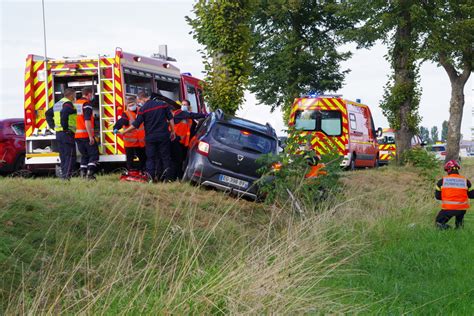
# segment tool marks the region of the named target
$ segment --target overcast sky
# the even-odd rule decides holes
[[[177,65],[182,72],[190,72],[195,76],[202,77],[203,66],[198,50],[201,46],[189,35],[190,29],[185,20],[185,16],[191,14],[193,0],[148,1],[119,1],[105,0],[59,1],[45,0],[47,43],[48,57],[108,54],[112,56],[116,47],[120,47],[125,51],[146,55],[157,52],[159,44],[168,44],[168,54],[178,60]],[[0,82],[0,118],[15,117],[23,117],[23,81],[26,55],[31,54],[44,55],[41,0],[28,1],[16,0],[0,0],[1,21]],[[358,98],[370,106],[377,126],[388,127],[387,122],[378,105],[383,96],[383,88],[390,73],[389,65],[384,58],[386,48],[380,45],[368,50],[356,50],[352,47],[346,47],[353,50],[353,57],[342,65],[346,69],[352,69],[346,78],[344,87],[338,92],[345,98],[354,100]],[[450,85],[445,71],[433,64],[425,63],[421,69],[421,84],[423,91],[420,107],[420,113],[423,118],[422,125],[430,128],[435,125],[440,127],[443,120],[447,120],[449,113]],[[245,103],[238,115],[264,123],[269,122],[280,132],[284,127],[280,111],[269,113],[269,108],[263,105],[257,105],[253,95],[247,94]],[[472,75],[465,89],[466,99],[462,131],[466,139],[470,137],[470,128],[472,123],[471,110],[474,100],[473,92],[474,80]]]

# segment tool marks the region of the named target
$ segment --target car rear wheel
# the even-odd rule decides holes
[[[354,155],[353,155],[350,162],[349,166],[349,170],[354,171],[356,170],[356,160]]]
[[[21,170],[23,170],[25,166],[25,157],[22,153],[17,159],[14,166],[14,172]]]

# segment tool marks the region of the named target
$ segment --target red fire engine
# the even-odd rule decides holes
[[[51,169],[60,162],[54,131],[49,128],[45,119],[45,111],[63,97],[63,93],[66,88],[72,88],[76,90],[79,99],[81,89],[85,87],[92,87],[95,93],[94,117],[95,123],[95,135],[99,137],[100,162],[125,162],[125,155],[123,139],[121,135],[114,135],[112,128],[125,109],[125,96],[130,95],[135,95],[140,91],[151,93],[159,93],[174,100],[187,98],[191,104],[191,111],[207,113],[207,109],[203,98],[202,81],[193,77],[188,73],[181,73],[179,69],[170,63],[170,59],[166,56],[154,57],[147,57],[125,52],[117,47],[114,58],[100,55],[94,58],[81,57],[75,58],[51,59],[46,60],[42,56],[29,55],[26,60],[25,83],[25,125],[26,147],[25,163],[30,170],[37,171],[43,169]]]

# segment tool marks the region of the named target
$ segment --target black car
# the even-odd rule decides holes
[[[260,177],[257,171],[261,166],[256,160],[264,154],[277,154],[278,148],[278,140],[275,130],[268,124],[264,125],[240,118],[224,114],[220,109],[208,116],[197,130],[195,140],[191,143],[183,179],[203,185],[212,187],[239,195],[257,199],[258,195],[258,189],[255,183]]]

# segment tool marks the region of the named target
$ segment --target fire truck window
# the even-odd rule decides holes
[[[308,131],[312,131],[316,130],[317,114],[317,112],[313,110],[298,110],[295,115],[295,128],[298,130]]]
[[[206,104],[204,98],[203,90],[198,88],[197,90],[198,94],[199,103],[202,110],[204,109],[207,113],[210,113],[210,110]]]
[[[164,96],[173,100],[178,100],[179,98],[179,83],[175,83],[167,81],[161,80],[156,80],[156,82],[157,90]]]
[[[351,130],[357,130],[357,127],[356,116],[352,113],[349,114],[350,120],[350,126]]]
[[[329,136],[337,136],[341,135],[342,131],[342,116],[340,111],[320,111],[321,119],[321,126],[320,130]]]
[[[124,78],[126,86],[126,93],[136,95],[138,92],[143,91],[146,93],[150,94],[152,91],[152,79],[147,77],[143,77],[129,74],[125,74]]]
[[[187,98],[190,102],[191,107],[190,111],[193,112],[198,112],[198,104],[196,91],[194,86],[187,84],[186,83]]]

